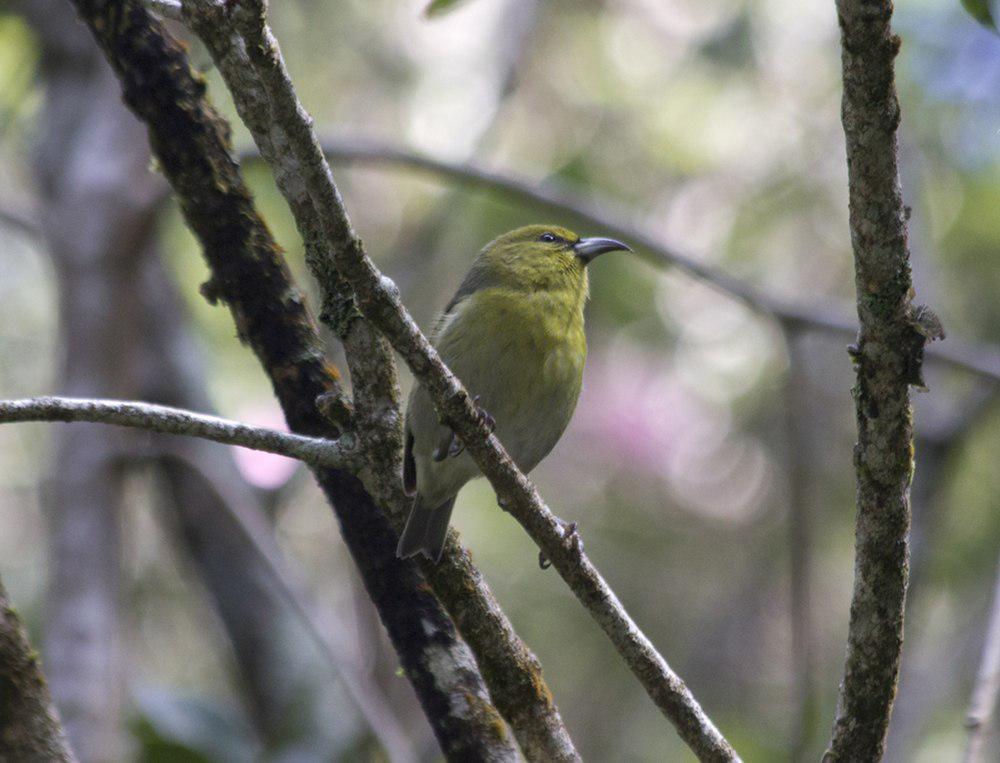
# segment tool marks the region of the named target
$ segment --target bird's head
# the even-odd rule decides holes
[[[480,255],[478,264],[491,284],[508,288],[533,291],[559,289],[586,289],[586,266],[599,255],[607,252],[631,249],[625,243],[609,238],[584,238],[565,228],[552,225],[529,225],[503,234],[486,245]]]

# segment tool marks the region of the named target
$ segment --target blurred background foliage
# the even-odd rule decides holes
[[[324,134],[382,139],[448,159],[469,159],[575,190],[687,254],[800,304],[837,303],[851,313],[853,273],[847,222],[847,180],[839,108],[839,39],[833,2],[649,0],[475,0],[428,20],[421,0],[273,3],[272,21],[301,97]],[[636,618],[747,761],[818,759],[833,719],[853,573],[852,371],[843,339],[803,334],[792,352],[780,328],[705,284],[620,254],[593,265],[588,323],[591,351],[578,413],[565,438],[533,477],[559,515],[579,522],[588,551]],[[915,0],[898,6],[894,25],[904,41],[897,72],[902,109],[901,155],[918,300],[933,305],[952,337],[983,346],[1000,342],[1000,42],[951,1]],[[979,656],[1000,544],[999,410],[991,384],[932,363],[926,371],[930,394],[915,396],[918,434],[948,448],[918,450],[912,588],[902,679],[888,758],[897,761],[955,760],[963,743],[962,720]],[[131,755],[148,760],[249,760],[261,755],[223,630],[190,568],[170,550],[154,509],[157,485],[139,473],[129,481],[124,549],[125,650]],[[455,522],[522,637],[535,649],[571,733],[586,760],[682,761],[688,753],[554,573],[538,570],[535,548],[480,481],[461,493]],[[59,347],[55,277],[42,237],[16,223],[32,209],[37,186],[31,165],[41,106],[40,52],[30,28],[18,15],[0,21],[0,396],[28,396],[57,390]],[[334,168],[349,210],[374,259],[397,283],[419,323],[428,328],[482,243],[513,226],[542,221],[533,209],[404,170],[356,165]],[[360,669],[382,684],[425,759],[434,759],[434,745],[366,602],[331,517],[309,479],[274,457],[240,452],[236,461],[245,479],[267,498],[281,547],[306,575],[318,605],[359,639]],[[0,427],[0,573],[42,643],[46,573],[44,502],[53,426]],[[198,297],[206,266],[169,200],[159,217],[158,238],[196,334],[211,398],[221,415],[274,425],[281,416],[254,358],[238,343],[229,314]],[[293,223],[264,166],[251,160],[246,171],[264,215],[316,305]],[[382,759],[358,722],[331,723],[323,751],[289,753],[284,759]],[[192,60],[207,71],[211,98],[233,120],[235,145],[250,146],[207,54],[191,40]],[[793,577],[805,587],[809,608],[792,606]],[[806,657],[791,635],[796,619],[808,632]],[[351,717],[348,696],[328,716]]]

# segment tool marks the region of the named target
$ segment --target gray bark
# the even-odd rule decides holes
[[[909,491],[912,474],[913,432],[909,385],[922,385],[921,366],[926,335],[917,330],[913,312],[906,220],[899,179],[896,132],[900,117],[894,82],[894,60],[901,42],[890,32],[892,2],[837,1],[842,37],[843,102],[842,115],[848,158],[851,238],[853,244],[860,329],[857,346],[851,351],[858,370],[854,392],[858,433],[855,455],[857,490],[856,561],[845,670],[831,742],[824,759],[831,761],[874,761],[882,758],[898,676],[908,571]]]

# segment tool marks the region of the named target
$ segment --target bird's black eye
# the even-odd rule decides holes
[[[554,234],[549,232],[545,232],[539,236],[539,241],[550,243],[555,242],[560,239]]]

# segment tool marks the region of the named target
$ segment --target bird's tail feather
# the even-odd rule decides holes
[[[405,558],[422,553],[435,562],[439,561],[446,541],[450,518],[455,501],[455,496],[435,507],[431,507],[423,502],[422,497],[418,494],[415,498],[411,511],[397,547],[397,557]]]

